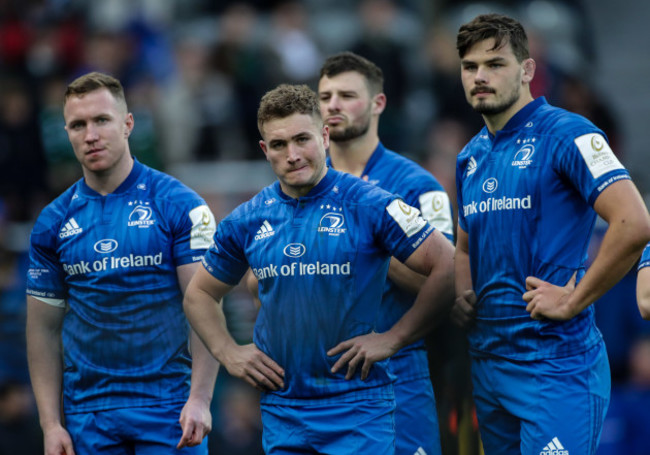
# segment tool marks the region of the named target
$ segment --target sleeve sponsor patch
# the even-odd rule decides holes
[[[386,209],[393,219],[396,221],[407,237],[411,237],[422,229],[426,225],[426,221],[420,215],[420,211],[416,208],[410,206],[399,199],[395,199],[389,204]]]
[[[208,249],[212,244],[214,234],[216,230],[216,221],[210,209],[205,205],[201,205],[191,210],[189,214],[192,224],[190,240],[190,249]]]
[[[422,217],[430,224],[443,233],[453,235],[453,222],[449,197],[445,191],[431,191],[420,195],[419,200],[420,208],[422,212]]]
[[[624,169],[624,167],[614,154],[604,137],[599,134],[591,133],[577,137],[574,141],[587,165],[594,179],[596,179],[610,171]]]

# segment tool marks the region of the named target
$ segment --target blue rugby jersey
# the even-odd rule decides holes
[[[191,362],[188,346],[188,326],[182,308],[182,294],[178,283],[176,267],[199,261],[212,241],[215,225],[214,217],[205,203],[198,195],[174,178],[145,166],[136,161],[129,176],[113,193],[103,196],[88,187],[82,178],[42,211],[32,231],[27,293],[38,298],[66,300],[68,308],[63,322],[62,337],[64,349],[64,405],[66,414],[183,401],[188,397]]]
[[[640,260],[637,271],[638,270],[645,267],[650,267],[650,243],[647,244],[645,248],[640,259]]]
[[[584,117],[550,106],[544,98],[538,98],[523,108],[494,136],[485,128],[467,144],[458,157],[456,175],[460,226],[469,234],[469,250],[472,282],[478,298],[476,324],[468,334],[473,355],[495,355],[513,359],[528,360],[566,356],[583,352],[602,338],[594,323],[593,307],[589,307],[569,321],[533,320],[525,309],[526,305],[522,298],[526,276],[534,276],[556,285],[565,285],[576,270],[578,282],[584,274],[587,249],[596,216],[592,206],[599,194],[610,184],[621,179],[629,179],[628,173],[613,154],[602,132]]]
[[[368,182],[403,198],[406,203],[420,210],[422,217],[453,242],[453,220],[451,204],[448,196],[443,187],[432,174],[413,161],[385,148],[380,142],[366,165],[361,178]],[[391,357],[390,365],[391,371],[395,373],[398,381],[406,381],[417,378],[429,378],[430,374],[423,340],[420,340],[404,348]],[[382,307],[377,326],[379,332],[387,331],[409,310],[415,299],[414,295],[404,291],[387,278],[382,299]],[[328,164],[333,164],[328,157]]]
[[[325,177],[305,196],[298,200],[285,196],[277,181],[236,209],[218,225],[215,242],[203,259],[206,269],[222,282],[236,285],[250,265],[259,282],[259,296],[262,303],[254,331],[254,344],[285,369],[285,386],[282,390],[263,394],[262,403],[304,404],[316,401],[356,401],[368,398],[393,398],[391,385],[394,378],[387,370],[387,361],[375,363],[366,381],[360,381],[358,370],[353,380],[345,380],[345,370],[332,375],[330,370],[339,356],[329,357],[325,353],[340,342],[376,330],[384,282],[391,255],[404,262],[434,229],[423,220],[418,210],[407,205],[395,196],[353,176],[329,169]]]

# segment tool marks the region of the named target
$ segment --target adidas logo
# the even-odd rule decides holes
[[[540,455],[569,455],[569,451],[565,449],[556,436],[544,447],[540,453]]]
[[[59,235],[61,239],[74,235],[81,233],[83,230],[77,223],[74,218],[70,218],[66,224],[61,228]]]
[[[467,171],[466,176],[469,176],[476,172],[477,168],[477,163],[474,157],[472,156],[471,156],[468,163],[467,167]]]
[[[275,232],[273,228],[267,220],[265,220],[257,232],[254,238],[256,240],[267,238],[272,236],[276,233]]]
[[[420,446],[417,450],[413,455],[427,455],[426,451],[421,447]]]

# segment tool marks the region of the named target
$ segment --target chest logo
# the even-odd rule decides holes
[[[468,162],[466,170],[466,176],[468,177],[477,171],[477,163],[474,157],[472,156],[471,156]]]
[[[482,186],[483,191],[487,193],[491,193],[495,192],[498,187],[498,182],[496,178],[489,178],[484,181],[484,182]]]
[[[153,213],[151,207],[144,205],[137,205],[132,211],[129,216],[128,226],[136,226],[140,228],[147,228],[154,224],[156,220],[152,220]]]
[[[532,157],[535,152],[535,147],[532,143],[527,143],[519,149],[515,155],[511,165],[515,167],[519,167],[520,169],[524,169],[532,163]]]
[[[257,231],[255,237],[254,235],[254,240],[259,240],[270,237],[276,234],[272,226],[268,221],[269,220],[264,220],[264,221],[260,227]]]
[[[306,247],[300,243],[291,243],[286,245],[283,251],[286,257],[294,258],[298,258],[304,255],[306,251]]]
[[[118,246],[118,242],[113,239],[103,239],[97,242],[96,242],[93,248],[97,253],[104,254],[110,253],[116,250]]]
[[[61,239],[75,235],[83,232],[83,228],[81,228],[74,218],[70,218],[66,224],[60,229],[59,236]]]
[[[345,222],[344,216],[340,213],[328,212],[321,217],[318,228],[318,232],[322,232],[327,233],[330,235],[338,236],[339,235],[346,232],[346,228],[344,228]]]

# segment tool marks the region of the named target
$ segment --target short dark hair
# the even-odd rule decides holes
[[[477,43],[494,37],[495,43],[492,50],[496,50],[509,43],[517,60],[521,62],[529,57],[528,39],[525,31],[520,22],[508,16],[492,13],[477,16],[471,21],[461,26],[458,33],[456,46],[461,60],[469,49]]]
[[[126,109],[126,101],[123,87],[119,80],[107,74],[96,72],[92,72],[81,76],[76,79],[69,84],[64,95],[64,105],[70,97],[81,95],[101,89],[106,88],[119,103],[123,103]]]
[[[318,98],[317,94],[306,85],[298,85],[282,84],[268,92],[262,97],[257,114],[258,129],[262,134],[262,128],[265,123],[271,120],[285,118],[295,114],[305,114],[322,121]]]
[[[383,92],[384,79],[382,70],[379,67],[369,60],[352,52],[346,51],[328,57],[321,68],[320,73],[320,80],[324,77],[332,77],[345,72],[353,71],[359,73],[364,76],[367,81],[369,90],[373,95]]]

